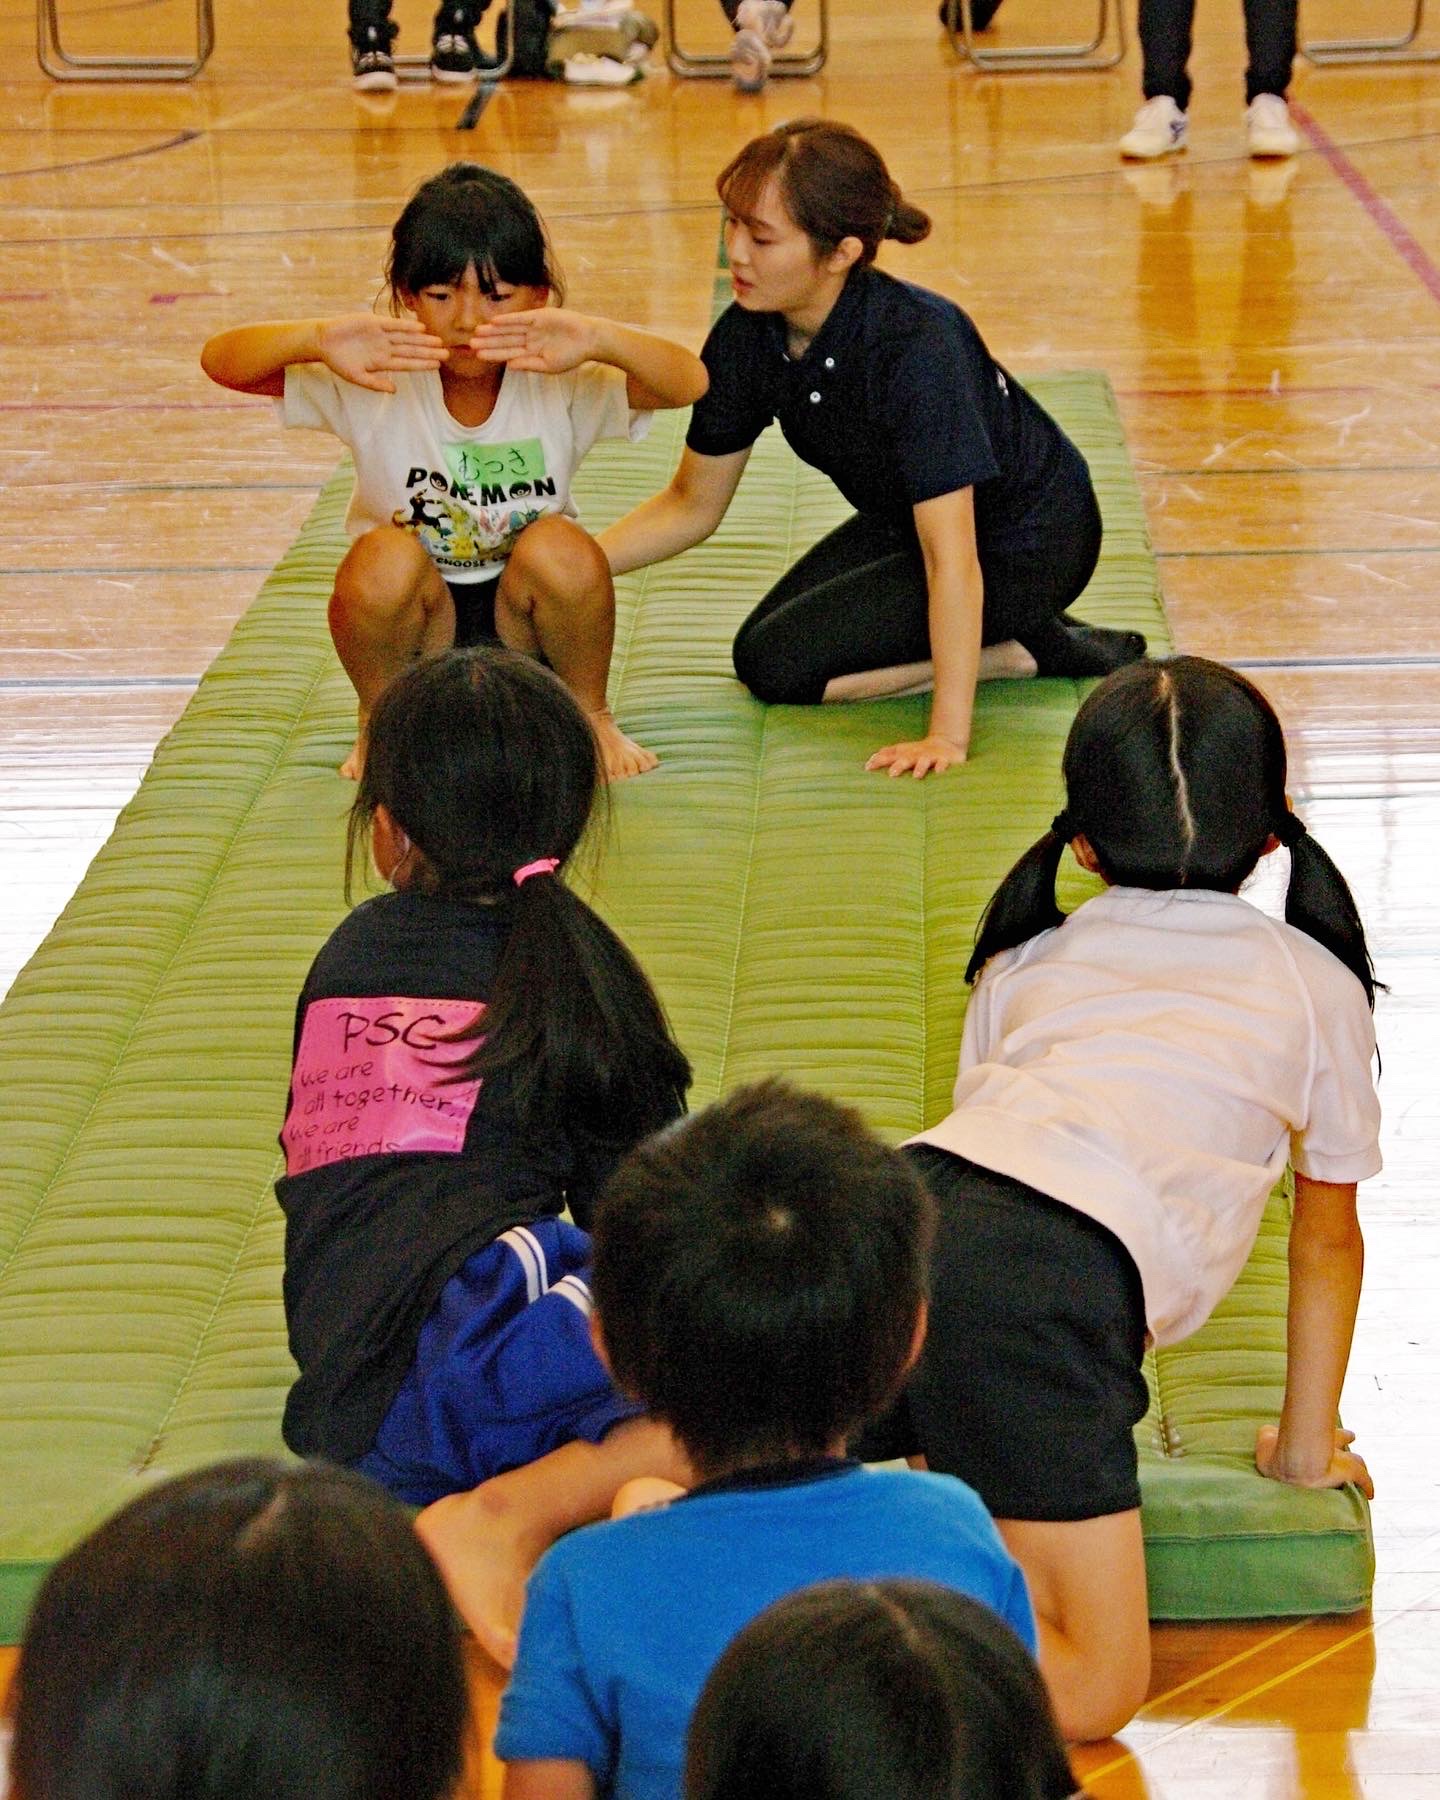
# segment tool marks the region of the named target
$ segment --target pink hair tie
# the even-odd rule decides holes
[[[553,874],[559,865],[559,859],[554,857],[546,857],[535,860],[516,869],[513,875],[513,880],[516,886],[522,886],[526,880],[534,876],[543,874],[548,875]]]

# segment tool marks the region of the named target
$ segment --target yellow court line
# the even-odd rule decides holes
[[[1188,1720],[1137,1750],[1128,1748],[1124,1755],[1087,1772],[1086,1782],[1097,1780],[1132,1763],[1143,1764],[1157,1750],[1200,1727],[1216,1721],[1247,1702],[1304,1673],[1348,1647],[1378,1633],[1389,1624],[1412,1613],[1440,1593],[1439,1579],[1416,1599],[1368,1623],[1311,1656],[1195,1718]],[[1248,1659],[1250,1655],[1281,1642],[1315,1620],[1305,1619],[1257,1645],[1252,1652],[1244,1652],[1208,1669],[1170,1692],[1174,1695]],[[1163,1695],[1146,1702],[1138,1717],[1169,1696]],[[1438,1532],[1422,1542],[1421,1551],[1440,1539]]]

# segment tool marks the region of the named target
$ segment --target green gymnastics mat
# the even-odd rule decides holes
[[[35,1585],[53,1559],[147,1482],[230,1454],[278,1451],[281,1402],[292,1376],[281,1309],[282,1220],[273,1198],[294,999],[313,953],[341,913],[341,826],[350,791],[335,772],[353,725],[352,698],[328,644],[324,602],[339,553],[348,476],[342,469],[205,679],[73,900],[0,1009],[0,1543],[0,1637],[14,1641]],[[597,902],[652,972],[697,1073],[694,1102],[775,1070],[854,1102],[892,1140],[931,1124],[949,1105],[966,991],[961,976],[977,917],[999,874],[1047,823],[1059,799],[1058,758],[1080,692],[1072,682],[994,684],[981,690],[971,762],[941,779],[893,781],[862,771],[870,750],[922,730],[924,701],[817,709],[763,708],[740,689],[728,662],[733,630],[757,597],[844,509],[834,490],[767,433],[717,537],[685,557],[623,581],[612,698],[625,725],[664,758],[660,770],[615,789],[609,827],[589,875]],[[1277,1416],[1284,1368],[1285,1218],[1278,1201],[1242,1283],[1205,1332],[1151,1366],[1155,1407],[1140,1429],[1153,1612],[1172,1618],[1308,1613],[1363,1605],[1373,1572],[1367,1510],[1357,1492],[1301,1493],[1261,1481],[1250,1465],[1255,1423]],[[1106,517],[1105,554],[1081,610],[1166,642],[1149,545],[1116,411],[1104,378],[1082,372],[1033,383],[1091,460]],[[662,486],[677,454],[684,420],[670,415],[643,446],[607,446],[587,459],[579,489],[584,517],[596,526]]]

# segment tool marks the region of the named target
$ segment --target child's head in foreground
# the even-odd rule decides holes
[[[1241,673],[1203,657],[1179,656],[1166,660],[1139,660],[1108,675],[1085,699],[1070,729],[1063,760],[1066,803],[1049,830],[1009,872],[987,910],[966,977],[973,980],[989,957],[1062,922],[1054,883],[1065,844],[1081,839],[1092,868],[1109,884],[1143,889],[1236,892],[1277,843],[1292,853],[1285,917],[1345,962],[1373,1000],[1373,973],[1362,927],[1346,881],[1288,805],[1286,745],[1280,721],[1265,695]]]
[[[743,1088],[645,1142],[613,1174],[596,1211],[592,1284],[604,1346],[617,1382],[672,1429],[703,1477],[770,1462],[830,1455],[894,1397],[922,1333],[933,1204],[904,1158],[874,1137],[856,1111],[775,1080]]]
[[[364,1478],[327,1466],[256,1460],[222,1464],[176,1478],[141,1494],[60,1561],[42,1584],[29,1620],[9,1706],[13,1719],[12,1800],[440,1800],[455,1790],[463,1760],[469,1705],[455,1622],[444,1588],[402,1509]]]
[[[991,1610],[955,1590],[918,1580],[834,1581],[791,1594],[761,1613],[734,1639],[707,1679],[689,1729],[684,1800],[894,1800],[1063,1800],[1077,1791],[1039,1671],[1018,1638]]]

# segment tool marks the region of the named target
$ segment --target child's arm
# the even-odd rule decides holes
[[[322,363],[345,380],[376,391],[394,393],[395,385],[387,373],[439,368],[447,355],[442,339],[427,333],[415,318],[361,313],[333,318],[263,323],[236,328],[213,336],[201,350],[202,369],[218,384],[239,392],[279,398],[284,394],[284,370],[293,363]]]
[[[470,347],[485,360],[511,363],[517,369],[549,374],[561,373],[590,360],[621,368],[627,375],[627,400],[631,410],[644,411],[681,407],[697,401],[708,388],[708,375],[699,357],[679,345],[647,332],[562,308],[543,308],[501,315],[478,328]]]
[[[1290,1290],[1287,1323],[1287,1379],[1280,1424],[1262,1428],[1257,1438],[1256,1463],[1262,1475],[1302,1487],[1327,1488],[1353,1482],[1373,1498],[1373,1484],[1363,1459],[1348,1448],[1354,1434],[1336,1428],[1336,1417],[1356,1319],[1363,1266],[1363,1242],[1356,1209],[1356,1185],[1319,1182],[1297,1173],[1289,1249]]]
[[[506,1765],[502,1800],[594,1800],[596,1787],[589,1769],[581,1762],[558,1760],[513,1762]]]

